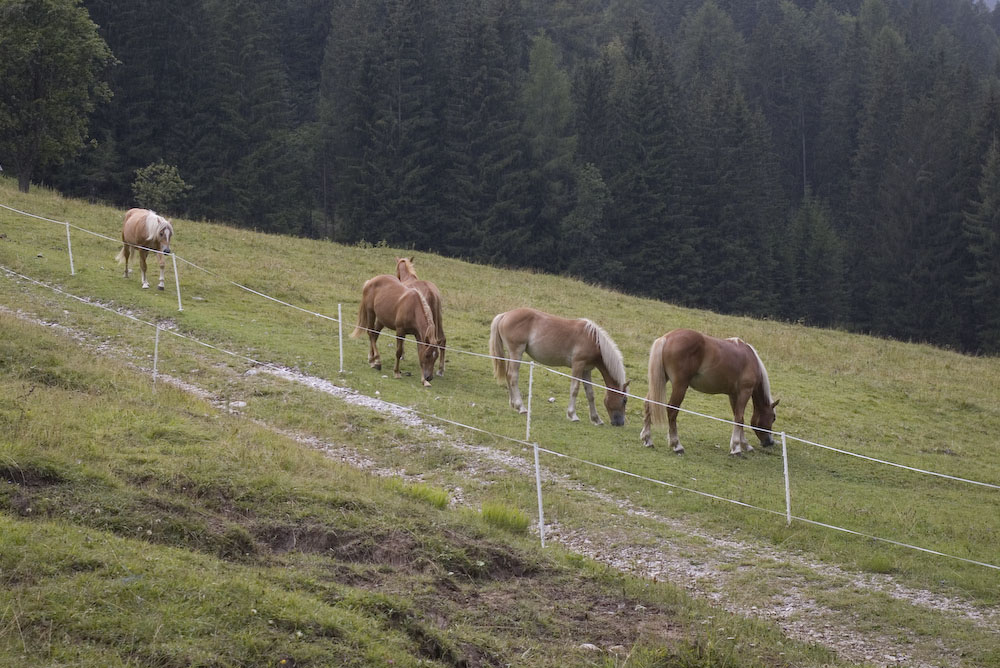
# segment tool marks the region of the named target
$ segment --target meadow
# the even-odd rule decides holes
[[[252,359],[282,365],[433,416],[476,427],[486,433],[444,427],[470,443],[524,456],[525,446],[507,439],[524,439],[525,420],[508,407],[505,390],[493,380],[488,359],[461,352],[485,353],[490,320],[498,312],[527,305],[570,317],[591,317],[609,332],[624,354],[632,394],[644,396],[646,355],[654,338],[675,327],[690,327],[720,336],[739,336],[754,344],[769,370],[774,396],[781,399],[775,429],[803,439],[920,469],[995,484],[1000,483],[1000,360],[796,324],[719,315],[617,293],[568,278],[512,271],[381,246],[355,247],[270,235],[208,222],[175,221],[175,253],[211,273],[178,262],[184,309],[178,312],[171,270],[165,292],[139,290],[138,277],[122,278],[113,242],[72,231],[75,275],[70,276],[64,227],[0,209],[0,265],[117,311],[117,315],[6,274],[0,282],[0,303],[124,352],[133,365],[151,368],[155,331],[121,312]],[[77,375],[80,354],[5,318],[13,362],[1,415],[19,436],[1,445],[12,485],[18,470],[31,472],[41,488],[79,476],[106,477],[101,486],[119,490],[121,471],[131,471],[128,485],[189,490],[184,465],[206,471],[205,498],[219,497],[226,513],[248,516],[287,503],[293,520],[300,488],[319,505],[351,507],[351,494],[377,487],[404,516],[407,502],[447,515],[424,491],[388,489],[366,480],[335,492],[324,488],[314,452],[302,463],[294,443],[281,442],[281,455],[245,452],[244,422],[203,405],[193,409],[171,389],[149,389],[150,378],[118,367]],[[631,398],[625,428],[588,425],[581,392],[578,424],[565,420],[569,380],[536,367],[531,439],[546,449],[774,512],[765,512],[663,487],[562,458],[543,457],[544,467],[654,513],[725,535],[736,533],[762,544],[863,573],[888,574],[907,586],[961,597],[988,611],[998,604],[1000,573],[994,569],[800,522],[785,526],[781,452],[759,449],[744,459],[727,456],[730,426],[683,413],[678,424],[686,455],[671,453],[664,430],[654,432],[655,449],[641,447],[642,401]],[[881,465],[790,440],[791,510],[798,517],[987,564],[1000,565],[1000,491]],[[247,371],[255,367],[245,360],[163,333],[157,347],[159,371],[202,388],[225,406],[238,401],[240,416],[300,434],[347,440],[386,465],[446,490],[463,486],[473,504],[502,504],[532,518],[535,514],[533,477],[503,473],[480,485],[466,482],[468,462],[422,443],[426,437],[312,391]],[[250,293],[237,284],[333,319],[342,307],[345,337],[353,327],[361,286],[371,275],[393,272],[396,256],[412,256],[419,277],[434,281],[444,293],[449,350],[446,375],[421,388],[412,343],[408,343],[402,380],[367,367],[367,339],[344,339],[344,372],[339,371],[337,323]],[[826,602],[863,626],[917,630],[919,636],[964,649],[969,666],[1000,662],[991,634],[890,600],[855,601],[846,595]],[[67,199],[43,190],[25,196],[0,178],[0,203],[116,238],[123,212]],[[12,500],[9,488],[5,534],[46,531],[45,546],[63,541],[68,562],[86,540],[78,519],[65,516],[64,502],[50,495],[42,523]],[[598,529],[619,518],[595,511],[585,500],[545,483],[546,520]],[[259,534],[229,526],[230,534],[199,529],[212,555],[258,544]],[[81,526],[99,528],[113,550],[140,550],[120,525],[89,520]],[[129,393],[145,394],[165,415],[161,424],[137,407],[103,406],[109,393],[124,401]],[[689,392],[683,407],[728,419],[727,400]],[[493,535],[488,520],[460,515],[445,522]],[[114,473],[75,472],[72,463],[93,457]],[[241,500],[237,484],[225,481],[233,471],[253,477],[248,498]],[[750,578],[741,585],[762,595],[775,586],[773,578]],[[212,455],[220,442],[240,451],[217,460]],[[736,666],[759,660],[728,647]],[[383,360],[392,357],[392,340],[382,337]],[[143,446],[127,445],[136,432],[145,436]],[[108,454],[105,442],[131,450]],[[547,564],[527,544],[517,547]],[[77,405],[73,391],[92,398]],[[73,537],[59,539],[68,522]]]

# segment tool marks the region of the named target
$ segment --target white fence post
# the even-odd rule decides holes
[[[157,379],[158,357],[158,346],[160,334],[160,328],[158,324],[156,327],[154,343],[154,351],[153,374],[153,385],[155,390],[156,381]]]
[[[69,258],[70,263],[71,275],[75,275],[74,263],[72,250],[70,234],[70,225],[67,221],[65,224],[66,228],[67,243]]]
[[[785,487],[786,517],[786,525],[791,526],[790,484],[788,469],[788,461],[786,439],[785,431],[781,433],[782,447],[783,470]]]
[[[529,364],[529,379],[528,398],[526,424],[526,433],[525,440],[530,442],[531,436],[530,434],[531,430],[531,417],[532,405],[533,379],[534,363],[532,360]]]
[[[342,320],[342,305],[338,302],[338,332],[339,354],[339,371],[342,375],[344,373],[343,360],[343,343]]]
[[[175,281],[177,297],[178,305],[178,311],[183,311],[181,300],[181,294],[179,284],[179,278],[177,270],[176,255],[172,253],[173,268],[173,272],[175,277]]]
[[[533,443],[537,497],[538,509],[538,524],[541,543],[541,547],[545,548],[544,519],[541,480],[541,475],[539,461],[539,448],[537,443]]]

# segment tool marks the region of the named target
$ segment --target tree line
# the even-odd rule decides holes
[[[680,304],[926,341],[979,353],[1000,351],[1000,14],[971,0],[434,0],[83,0],[85,7],[117,62],[104,74],[114,96],[90,115],[92,144],[71,160],[47,169],[41,177],[66,193],[124,205],[132,202],[137,171],[158,164],[175,168],[186,186],[173,204],[175,214],[223,220],[258,229],[354,243],[384,243],[485,262],[561,273]]]

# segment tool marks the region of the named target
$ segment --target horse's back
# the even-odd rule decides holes
[[[122,235],[123,241],[130,242],[136,242],[146,240],[143,239],[146,227],[146,217],[150,213],[147,209],[133,208],[126,212],[123,222]]]
[[[569,319],[554,315],[528,307],[522,307],[505,313],[500,323],[500,332],[509,347],[516,348],[523,346],[528,355],[537,361],[546,364],[572,366],[572,360],[579,353],[581,345],[596,348],[596,342],[585,334],[587,321],[580,319]]]
[[[748,375],[755,375],[756,361],[748,355],[749,346],[738,338],[722,339],[688,329],[679,329],[666,333],[663,338],[662,359],[664,367],[670,380],[679,380],[706,394],[726,394],[732,392],[734,388],[750,380]]]

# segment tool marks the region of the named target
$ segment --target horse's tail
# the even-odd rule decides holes
[[[125,260],[124,251],[125,253],[125,246],[123,242],[123,246],[115,257],[115,263],[122,264]]]
[[[647,380],[648,380],[648,387],[645,405],[645,410],[654,424],[661,424],[665,421],[666,409],[664,404],[666,383],[668,379],[664,366],[663,351],[665,343],[662,336],[655,340],[650,349]]]
[[[350,335],[350,338],[358,338],[366,329],[370,329],[370,323],[367,322],[364,293],[361,302],[359,305],[359,309],[356,327],[355,328]]]
[[[489,342],[489,350],[492,357],[493,373],[496,380],[502,384],[506,382],[507,372],[507,367],[506,354],[502,339],[499,333],[499,326],[505,314],[501,313],[494,318],[491,324]]]

